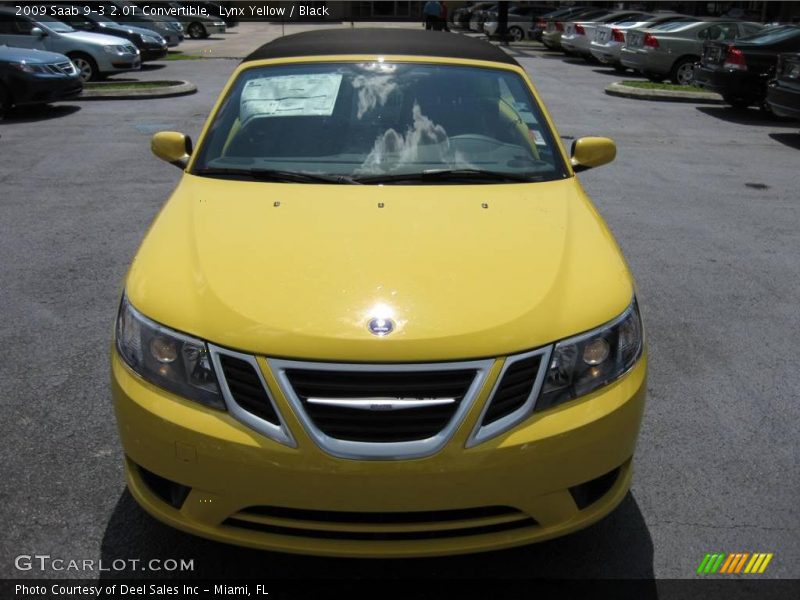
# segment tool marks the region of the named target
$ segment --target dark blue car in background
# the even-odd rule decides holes
[[[25,49],[0,45],[0,115],[14,106],[37,104],[45,104],[77,96],[82,91],[83,85],[79,72],[69,58],[61,54],[37,50]]]

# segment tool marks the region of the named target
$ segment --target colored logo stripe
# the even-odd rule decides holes
[[[773,553],[748,553],[706,553],[698,567],[696,572],[699,574],[712,574],[716,573],[725,574],[737,574],[741,573],[750,574],[759,574],[764,573],[773,556]]]

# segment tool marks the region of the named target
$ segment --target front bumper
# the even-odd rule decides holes
[[[185,37],[183,33],[179,33],[175,31],[171,30],[168,31],[164,30],[159,30],[159,34],[163,36],[167,42],[168,47],[172,48],[177,46],[183,41]]]
[[[776,115],[800,120],[800,87],[791,88],[778,82],[769,85],[767,92],[767,102],[772,110]]]
[[[207,22],[204,22],[203,25],[207,33],[211,35],[218,33],[226,33],[226,25],[223,23],[219,24]]]
[[[109,74],[140,70],[142,60],[140,54],[104,55],[97,58],[98,69],[101,74]]]
[[[148,62],[163,59],[168,53],[168,47],[159,45],[148,44],[141,48],[140,49],[140,54],[142,62]]]
[[[72,98],[78,96],[83,88],[83,81],[77,76],[33,74],[20,73],[10,78],[10,86],[13,91],[12,98],[15,106],[25,105],[44,104]]]
[[[629,490],[633,455],[646,395],[646,355],[622,379],[581,399],[535,415],[504,434],[470,448],[464,447],[501,368],[497,360],[467,417],[442,450],[426,458],[394,461],[338,459],[322,451],[304,431],[264,360],[258,359],[263,375],[298,445],[293,449],[266,438],[227,414],[182,399],[141,380],[113,353],[112,360],[112,392],[126,463],[126,478],[133,497],[153,516],[178,529],[216,540],[258,548],[307,554],[370,557],[432,556],[498,549],[549,539],[586,527],[612,511]],[[579,510],[575,487],[612,473],[600,496]],[[153,474],[189,491],[182,502],[169,504],[147,480]],[[365,520],[364,514],[421,513],[428,515],[417,523]],[[432,518],[444,511],[479,512],[502,507],[506,514],[458,520]],[[280,514],[264,514],[265,507]]]

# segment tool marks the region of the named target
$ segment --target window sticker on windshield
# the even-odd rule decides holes
[[[240,117],[243,124],[253,117],[308,116],[328,116],[332,114],[341,83],[342,74],[325,74],[291,75],[254,79],[247,82],[242,92]]]
[[[546,146],[546,143],[540,131],[535,129],[530,129],[530,132],[534,141],[537,146]]]

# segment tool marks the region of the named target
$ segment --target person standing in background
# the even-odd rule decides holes
[[[440,23],[442,8],[440,2],[436,1],[427,1],[423,8],[423,13],[426,30],[440,30]]]
[[[441,14],[440,16],[443,30],[449,32],[448,19],[448,9],[445,1],[440,2],[441,8]]]

